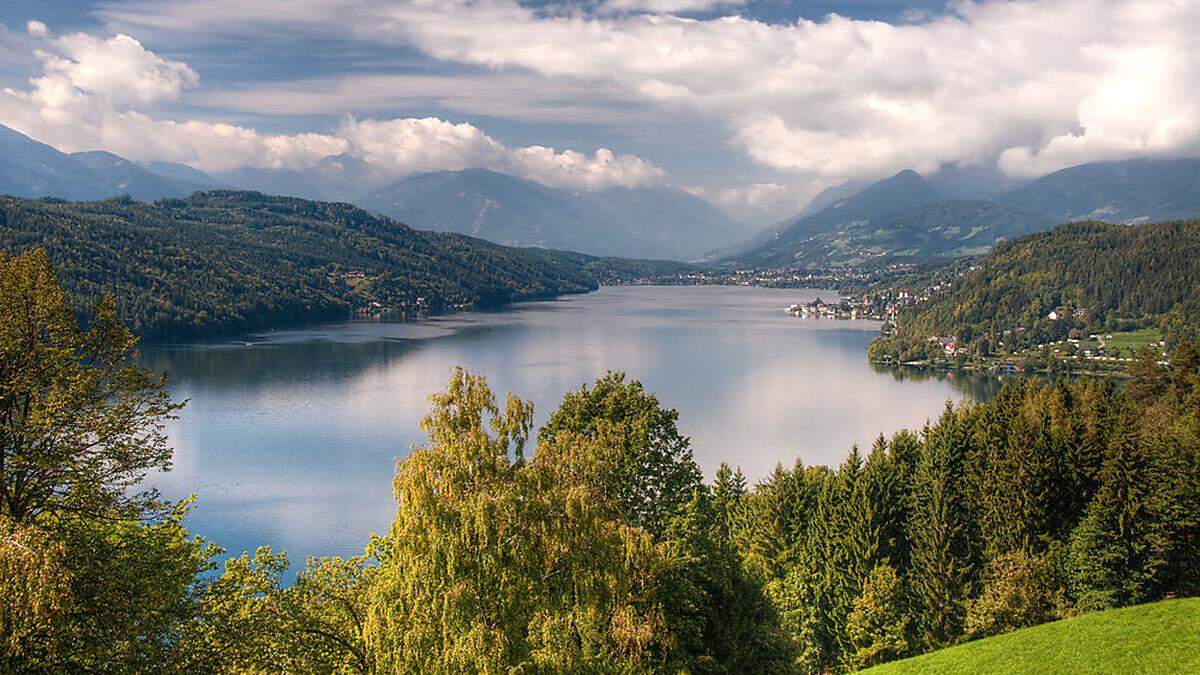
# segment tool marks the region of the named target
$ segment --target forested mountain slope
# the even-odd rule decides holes
[[[638,273],[672,264],[607,261],[577,254],[531,249],[513,249],[462,236],[418,231],[347,205],[240,192],[219,191],[148,203],[119,199],[81,203],[0,198],[0,250],[12,253],[38,246],[46,247],[67,288],[82,306],[111,291],[134,330],[145,337],[179,337],[221,331],[259,328],[285,321],[346,317],[352,308],[376,302],[384,307],[423,306],[434,312],[450,307],[481,306],[596,288],[601,275],[620,277],[625,269]]]
[[[960,278],[948,291],[902,315],[899,328],[903,336],[954,335],[967,342],[976,337],[1003,336],[1005,331],[1019,331],[1023,338],[1012,332],[1009,340],[1041,340],[1071,328],[1101,330],[1161,324],[1181,331],[1200,325],[1200,219],[1130,226],[1099,223],[1071,223],[1000,244],[971,271]]]

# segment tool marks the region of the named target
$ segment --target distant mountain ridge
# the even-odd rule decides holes
[[[1060,221],[1099,220],[1118,223],[1178,219],[1200,216],[1200,159],[1136,159],[1079,165],[1049,174],[1027,185],[997,197],[997,202],[1043,212]]]
[[[466,234],[509,245],[563,249],[598,255],[686,260],[743,237],[748,231],[704,200],[684,192],[661,187],[613,188],[579,195],[485,169],[476,168],[457,171],[441,171],[406,177],[377,189],[355,201],[369,210],[379,212],[418,228]]]
[[[4,126],[0,127],[0,193],[22,197],[37,197],[50,196],[73,200],[96,199],[125,194],[144,200],[173,196],[185,196],[206,186],[160,175],[108,152],[82,152],[67,154]]]
[[[197,191],[234,188],[313,199],[349,202],[420,228],[468,234],[502,244],[572,250],[596,255],[710,261],[726,266],[839,267],[958,256],[983,252],[998,242],[1067,221],[1088,220],[1129,223],[1200,217],[1200,159],[1139,159],[1085,164],[1057,171],[1015,188],[993,167],[944,167],[926,178],[909,169],[868,185],[853,181],[824,190],[799,214],[755,233],[700,197],[666,187],[619,188],[576,194],[481,168],[413,175],[389,183],[383,171],[364,160],[346,155],[326,157],[308,170],[243,168],[211,176],[187,165],[164,162],[134,163],[105,151],[65,153],[0,124],[0,193],[29,198],[48,196],[71,200],[93,200],[126,194],[143,201],[186,196]]]
[[[819,210],[808,210],[737,245],[713,253],[708,258],[728,266],[777,266],[826,267],[874,265],[895,261],[960,256],[985,252],[998,242],[1046,229],[1057,223],[1081,220],[1133,223],[1200,216],[1200,159],[1138,160],[1086,164],[1058,171],[987,199],[962,197],[984,193],[998,181],[986,171],[939,172],[931,181],[908,169],[875,183],[850,196],[834,200]]]
[[[596,255],[685,260],[744,238],[750,231],[701,198],[665,187],[619,188],[576,194],[484,169],[472,169],[413,175],[387,184],[387,175],[367,161],[347,155],[329,156],[305,170],[246,167],[210,175],[189,166],[167,162],[149,162],[144,167],[104,151],[67,154],[0,125],[0,193],[29,198],[48,196],[72,200],[96,200],[126,194],[145,202],[165,197],[183,197],[197,191],[234,188],[303,198],[352,203],[423,229],[467,234],[503,244],[569,250]]]

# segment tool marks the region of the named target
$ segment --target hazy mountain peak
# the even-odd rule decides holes
[[[744,236],[745,231],[708,202],[690,194],[660,186],[636,188],[611,188],[591,193],[572,193],[484,168],[453,170],[411,175],[377,189],[357,200],[363,207],[389,215],[416,228],[457,232],[511,245],[548,247],[602,255],[687,259]]]

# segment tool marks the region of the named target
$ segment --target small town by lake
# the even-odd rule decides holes
[[[794,317],[785,308],[834,295],[829,291],[735,287],[606,287],[594,293],[515,305],[498,311],[456,314],[404,323],[354,322],[273,331],[210,343],[143,346],[145,364],[169,372],[173,396],[190,401],[168,431],[175,448],[174,470],[152,478],[165,495],[178,498],[197,492],[197,506],[189,520],[189,529],[235,553],[263,544],[288,551],[295,564],[310,555],[352,555],[360,552],[370,532],[385,532],[395,512],[390,482],[396,462],[425,437],[419,426],[430,394],[443,388],[455,364],[487,376],[498,397],[510,391],[533,401],[540,423],[566,392],[611,370],[623,370],[680,412],[679,429],[691,438],[696,459],[710,478],[722,461],[741,467],[753,482],[781,463],[837,464],[855,443],[866,449],[879,434],[919,427],[951,401],[989,398],[1000,386],[996,377],[966,373],[883,370],[868,363],[865,348],[879,334],[878,322]]]

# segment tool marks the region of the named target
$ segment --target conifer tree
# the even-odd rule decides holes
[[[1143,601],[1166,563],[1168,537],[1159,513],[1162,506],[1161,482],[1168,478],[1156,471],[1154,459],[1139,438],[1137,420],[1131,411],[1122,417],[1120,429],[1114,436],[1100,476],[1101,483],[1082,520],[1072,533],[1070,547],[1070,586],[1079,606],[1084,610],[1104,609]]]
[[[949,643],[961,633],[966,600],[969,595],[974,572],[975,558],[970,537],[969,511],[963,492],[963,466],[967,440],[957,412],[948,407],[936,424],[927,428],[921,455],[916,467],[909,523],[909,534],[912,545],[912,570],[909,576],[914,602],[919,643],[926,648],[934,648]]]

